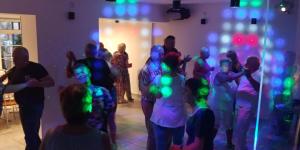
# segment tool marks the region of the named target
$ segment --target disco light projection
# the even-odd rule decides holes
[[[126,12],[126,8],[125,5],[117,5],[115,8],[115,12],[118,17],[123,17],[124,16]]]
[[[138,7],[135,5],[129,5],[127,9],[128,13],[128,15],[132,17],[137,16],[138,12]]]
[[[242,23],[240,22],[236,24],[235,29],[237,32],[243,32],[245,29],[245,25]]]
[[[226,34],[225,34],[221,36],[221,43],[224,44],[230,44],[231,40],[231,39],[230,35]]]
[[[258,26],[253,24],[251,24],[250,26],[249,24],[249,29],[247,30],[251,33],[254,33],[258,31]]]
[[[218,40],[218,34],[214,32],[213,32],[208,35],[208,39],[210,43],[216,43]]]
[[[92,111],[92,94],[91,90],[87,90],[87,92],[84,98],[83,99],[83,112],[87,113],[91,113]]]
[[[233,15],[232,10],[230,9],[224,9],[223,14],[222,12],[223,18],[227,19],[231,19]]]
[[[227,22],[226,22],[224,23],[223,23],[222,27],[224,31],[229,31],[233,28],[232,27],[231,23]]]
[[[235,14],[236,19],[239,20],[243,20],[247,18],[247,10],[242,8],[238,8]]]
[[[109,18],[113,16],[113,12],[114,13],[112,8],[107,6],[103,9],[102,14],[104,15],[102,16]]]

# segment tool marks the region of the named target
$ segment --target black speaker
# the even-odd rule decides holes
[[[207,23],[207,19],[203,18],[201,20],[201,24],[206,24]]]
[[[75,12],[68,12],[68,19],[71,20],[75,20]]]
[[[240,5],[240,0],[231,0],[230,6],[233,7],[239,7]]]
[[[251,18],[251,24],[257,24],[257,18]]]
[[[112,2],[116,2],[116,0],[107,0],[105,1]]]

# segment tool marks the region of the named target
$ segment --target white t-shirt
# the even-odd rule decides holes
[[[151,118],[150,120],[154,123],[162,127],[175,128],[179,127],[184,126],[187,120],[187,112],[185,106],[184,96],[185,78],[184,76],[178,74],[177,76],[172,78],[172,82],[170,86],[171,90],[172,88],[172,93],[170,97],[164,98],[163,97],[156,100]],[[157,85],[158,85],[160,81],[161,77],[160,75],[153,80],[157,83],[153,83]]]
[[[258,95],[257,91],[254,88],[251,84],[249,80],[248,80],[246,76],[242,76],[240,80],[240,81],[237,91],[239,92],[243,92],[248,93],[252,95]],[[258,82],[261,82],[259,81],[260,77],[258,72],[256,72],[252,74],[252,76],[254,79],[255,80]]]
[[[103,135],[104,134],[94,129],[87,133],[82,135],[70,135],[63,132],[61,127],[59,127],[55,129],[51,131],[51,130],[48,131],[44,139],[43,138],[42,147],[46,150],[104,150],[102,141]]]

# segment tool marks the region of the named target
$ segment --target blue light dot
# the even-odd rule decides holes
[[[126,9],[124,5],[117,5],[115,8],[115,12],[117,16],[121,17],[125,15],[126,11]]]
[[[133,16],[132,17],[137,15],[138,13],[138,9],[136,5],[129,5],[127,9],[128,13],[129,16]]]
[[[225,9],[222,13],[223,18],[228,19],[232,18],[232,10],[230,9]]]
[[[251,11],[250,9],[250,18],[254,18],[259,19],[261,18],[261,14],[260,10],[256,9],[252,9]]]
[[[275,40],[275,44],[277,48],[282,48],[286,45],[286,41],[284,39],[280,38]]]
[[[275,66],[272,67],[272,70],[273,74],[279,75],[283,73],[284,71],[282,67],[279,67],[275,65]]]
[[[217,64],[217,63],[216,59],[212,58],[208,58],[207,61],[207,62],[209,65],[210,66],[216,66]]]
[[[208,36],[208,41],[211,43],[216,43],[218,40],[218,34],[214,32],[212,34],[211,32]]]
[[[277,77],[273,78],[272,79],[272,83],[271,81],[272,87],[280,87],[282,84],[282,80],[279,78],[275,78]]]
[[[90,38],[94,41],[99,41],[99,32],[93,32],[90,37],[92,37]]]
[[[240,8],[236,10],[235,15],[236,19],[240,20],[244,20],[247,16],[247,12],[246,9]]]
[[[158,37],[163,35],[163,31],[159,28],[154,28],[153,31],[153,35],[154,37]]]
[[[140,10],[142,15],[148,15],[150,13],[151,9],[152,8],[148,5],[146,4],[142,6],[141,6]]]
[[[108,17],[112,17],[113,15],[113,9],[111,7],[107,6],[103,9],[102,14],[103,12],[103,16]]]

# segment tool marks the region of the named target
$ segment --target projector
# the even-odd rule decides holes
[[[173,0],[173,7],[167,10],[167,14],[169,19],[172,20],[182,20],[187,19],[191,16],[190,14],[190,10],[185,8],[181,7],[181,1],[179,0]]]

